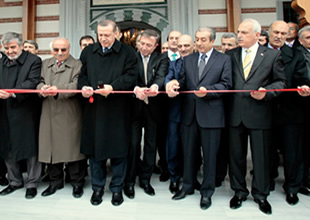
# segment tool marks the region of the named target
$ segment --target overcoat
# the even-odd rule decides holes
[[[58,93],[56,97],[50,96],[43,99],[39,135],[39,162],[50,163],[71,162],[83,159],[86,157],[80,153],[80,142],[81,134],[82,114],[81,105],[78,96],[73,93]],[[81,62],[69,55],[68,59],[58,68],[55,57],[43,60],[41,75],[41,81],[36,88],[40,90],[42,86],[46,85],[55,86],[59,89],[67,89],[71,90],[77,89],[77,82],[81,67]]]
[[[110,94],[107,98],[97,94],[93,94],[94,102],[90,103],[88,99],[84,99],[84,110],[82,126],[81,152],[98,160],[103,160],[109,158],[122,158],[127,157],[130,140],[130,119],[131,115],[130,108],[131,98],[132,94]],[[116,40],[110,49],[104,53],[102,47],[98,42],[87,47],[83,51],[80,58],[83,65],[81,71],[78,82],[78,86],[80,89],[84,86],[91,86],[94,90],[98,88],[98,83],[108,84],[112,86],[114,91],[132,91],[134,87],[138,74],[136,67],[137,60],[134,49]]]
[[[7,160],[9,151],[13,160],[17,161],[35,156],[37,156],[38,146],[38,134],[40,111],[40,105],[39,100],[36,94],[24,94],[18,93],[15,98],[9,98],[5,100],[0,99],[0,156]],[[23,50],[22,53],[11,65],[8,58],[4,57],[0,60],[0,89],[35,89],[40,80],[41,63],[42,63],[41,59],[37,56]],[[13,82],[9,82],[10,86],[8,88],[8,74],[16,73],[16,78]]]

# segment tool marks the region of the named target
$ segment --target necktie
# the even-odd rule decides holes
[[[103,49],[103,53],[106,53],[108,50],[109,49],[104,47]]]
[[[246,80],[250,72],[251,68],[252,64],[251,66],[252,60],[251,62],[250,52],[252,52],[248,49],[246,49],[246,55],[244,59],[243,64],[244,77]]]
[[[144,56],[143,63],[144,67],[144,71],[145,83],[147,87],[147,80],[148,82],[147,77],[147,71],[148,61],[148,57],[146,56]],[[147,105],[148,103],[148,98],[145,98],[144,101]]]
[[[172,55],[172,61],[175,61],[177,56],[177,54],[175,53],[173,54]]]
[[[59,69],[62,64],[62,62],[57,61],[57,65]]]
[[[199,64],[199,80],[201,78],[205,65],[205,58],[207,57],[204,53],[201,57]]]

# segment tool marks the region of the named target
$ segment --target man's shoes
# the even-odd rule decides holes
[[[179,181],[175,182],[172,182],[171,180],[169,187],[170,192],[173,194],[174,194],[179,191]]]
[[[64,186],[65,185],[61,184],[56,186],[50,185],[49,185],[47,189],[43,191],[41,195],[45,197],[48,196],[49,196],[55,193],[58,189],[62,189]]]
[[[118,206],[122,204],[124,200],[123,198],[122,191],[118,192],[113,192],[111,203],[115,206]]]
[[[144,184],[140,183],[140,187],[143,188],[145,193],[152,196],[155,195],[155,191],[154,188],[149,184],[151,183]]]
[[[297,195],[298,194],[292,193],[287,193],[286,196],[286,200],[288,204],[292,205],[296,205],[298,203],[299,199]]]
[[[197,179],[194,184],[194,189],[198,191],[200,191],[201,187],[201,185]]]
[[[265,199],[254,199],[255,202],[258,203],[259,209],[264,213],[269,215],[272,214],[272,210],[271,206],[267,200]]]
[[[26,199],[30,199],[34,198],[37,194],[37,189],[35,188],[27,188],[26,191],[25,197]]]
[[[73,186],[73,192],[72,193],[73,197],[78,198],[82,197],[83,193],[84,193],[83,188],[82,186]]]
[[[4,176],[0,176],[0,184],[1,186],[5,186],[9,184],[9,183],[6,177]]]
[[[18,189],[23,188],[23,185],[17,186],[9,185],[9,186],[5,188],[5,189],[0,192],[0,195],[7,195],[13,192]]]
[[[211,206],[212,202],[210,197],[206,197],[202,196],[201,195],[200,206],[202,210],[206,210],[207,209]]]
[[[135,193],[134,186],[125,186],[124,189],[124,193],[128,198],[133,199],[135,197]]]
[[[241,207],[242,206],[242,202],[245,201],[246,201],[246,197],[243,197],[235,195],[230,201],[230,208],[233,209],[237,209]]]
[[[97,190],[94,190],[90,201],[92,205],[97,205],[101,204],[103,195],[104,194],[104,190],[105,189],[101,188]]]
[[[307,188],[303,186],[303,187],[300,188],[298,192],[301,194],[308,196],[310,196],[310,192]]]
[[[160,175],[159,180],[161,181],[159,182],[164,182],[168,181],[170,177],[168,172],[167,171],[163,171]]]
[[[180,200],[185,198],[186,196],[187,195],[191,195],[195,193],[193,191],[187,192],[181,191],[183,190],[180,190],[177,192],[176,193],[172,198],[174,200]]]

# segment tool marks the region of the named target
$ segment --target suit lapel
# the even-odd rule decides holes
[[[137,57],[138,61],[138,64],[140,77],[143,81],[144,82],[145,82],[144,71],[144,66],[142,58],[140,53],[139,52]]]
[[[236,66],[238,67],[240,76],[244,79],[243,66],[242,62],[242,58],[241,54],[242,52],[242,48],[240,47],[239,46],[235,53],[233,58],[235,59],[237,65]]]
[[[199,71],[198,64],[199,54],[198,52],[195,54],[196,55],[192,57],[192,60],[191,65],[192,65],[191,69],[194,70],[193,73],[193,77],[196,84],[199,82]]]
[[[201,81],[206,75],[212,66],[215,62],[217,58],[218,52],[214,49],[206,65],[205,66],[200,79],[199,81]]]

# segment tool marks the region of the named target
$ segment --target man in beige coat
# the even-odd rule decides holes
[[[83,193],[84,178],[87,170],[87,166],[84,155],[80,153],[81,121],[82,114],[80,104],[77,96],[72,93],[57,93],[56,89],[77,89],[77,82],[81,67],[81,62],[73,58],[70,54],[70,44],[66,38],[56,38],[52,43],[52,58],[43,61],[41,75],[41,81],[36,88],[41,90],[40,96],[43,98],[43,102],[40,125],[39,138],[39,161],[48,164],[48,172],[50,183],[47,189],[43,191],[42,196],[48,196],[54,194],[56,190],[64,187],[63,178],[64,180],[64,163],[68,163],[68,169],[73,189],[73,196],[77,198],[81,197]]]

